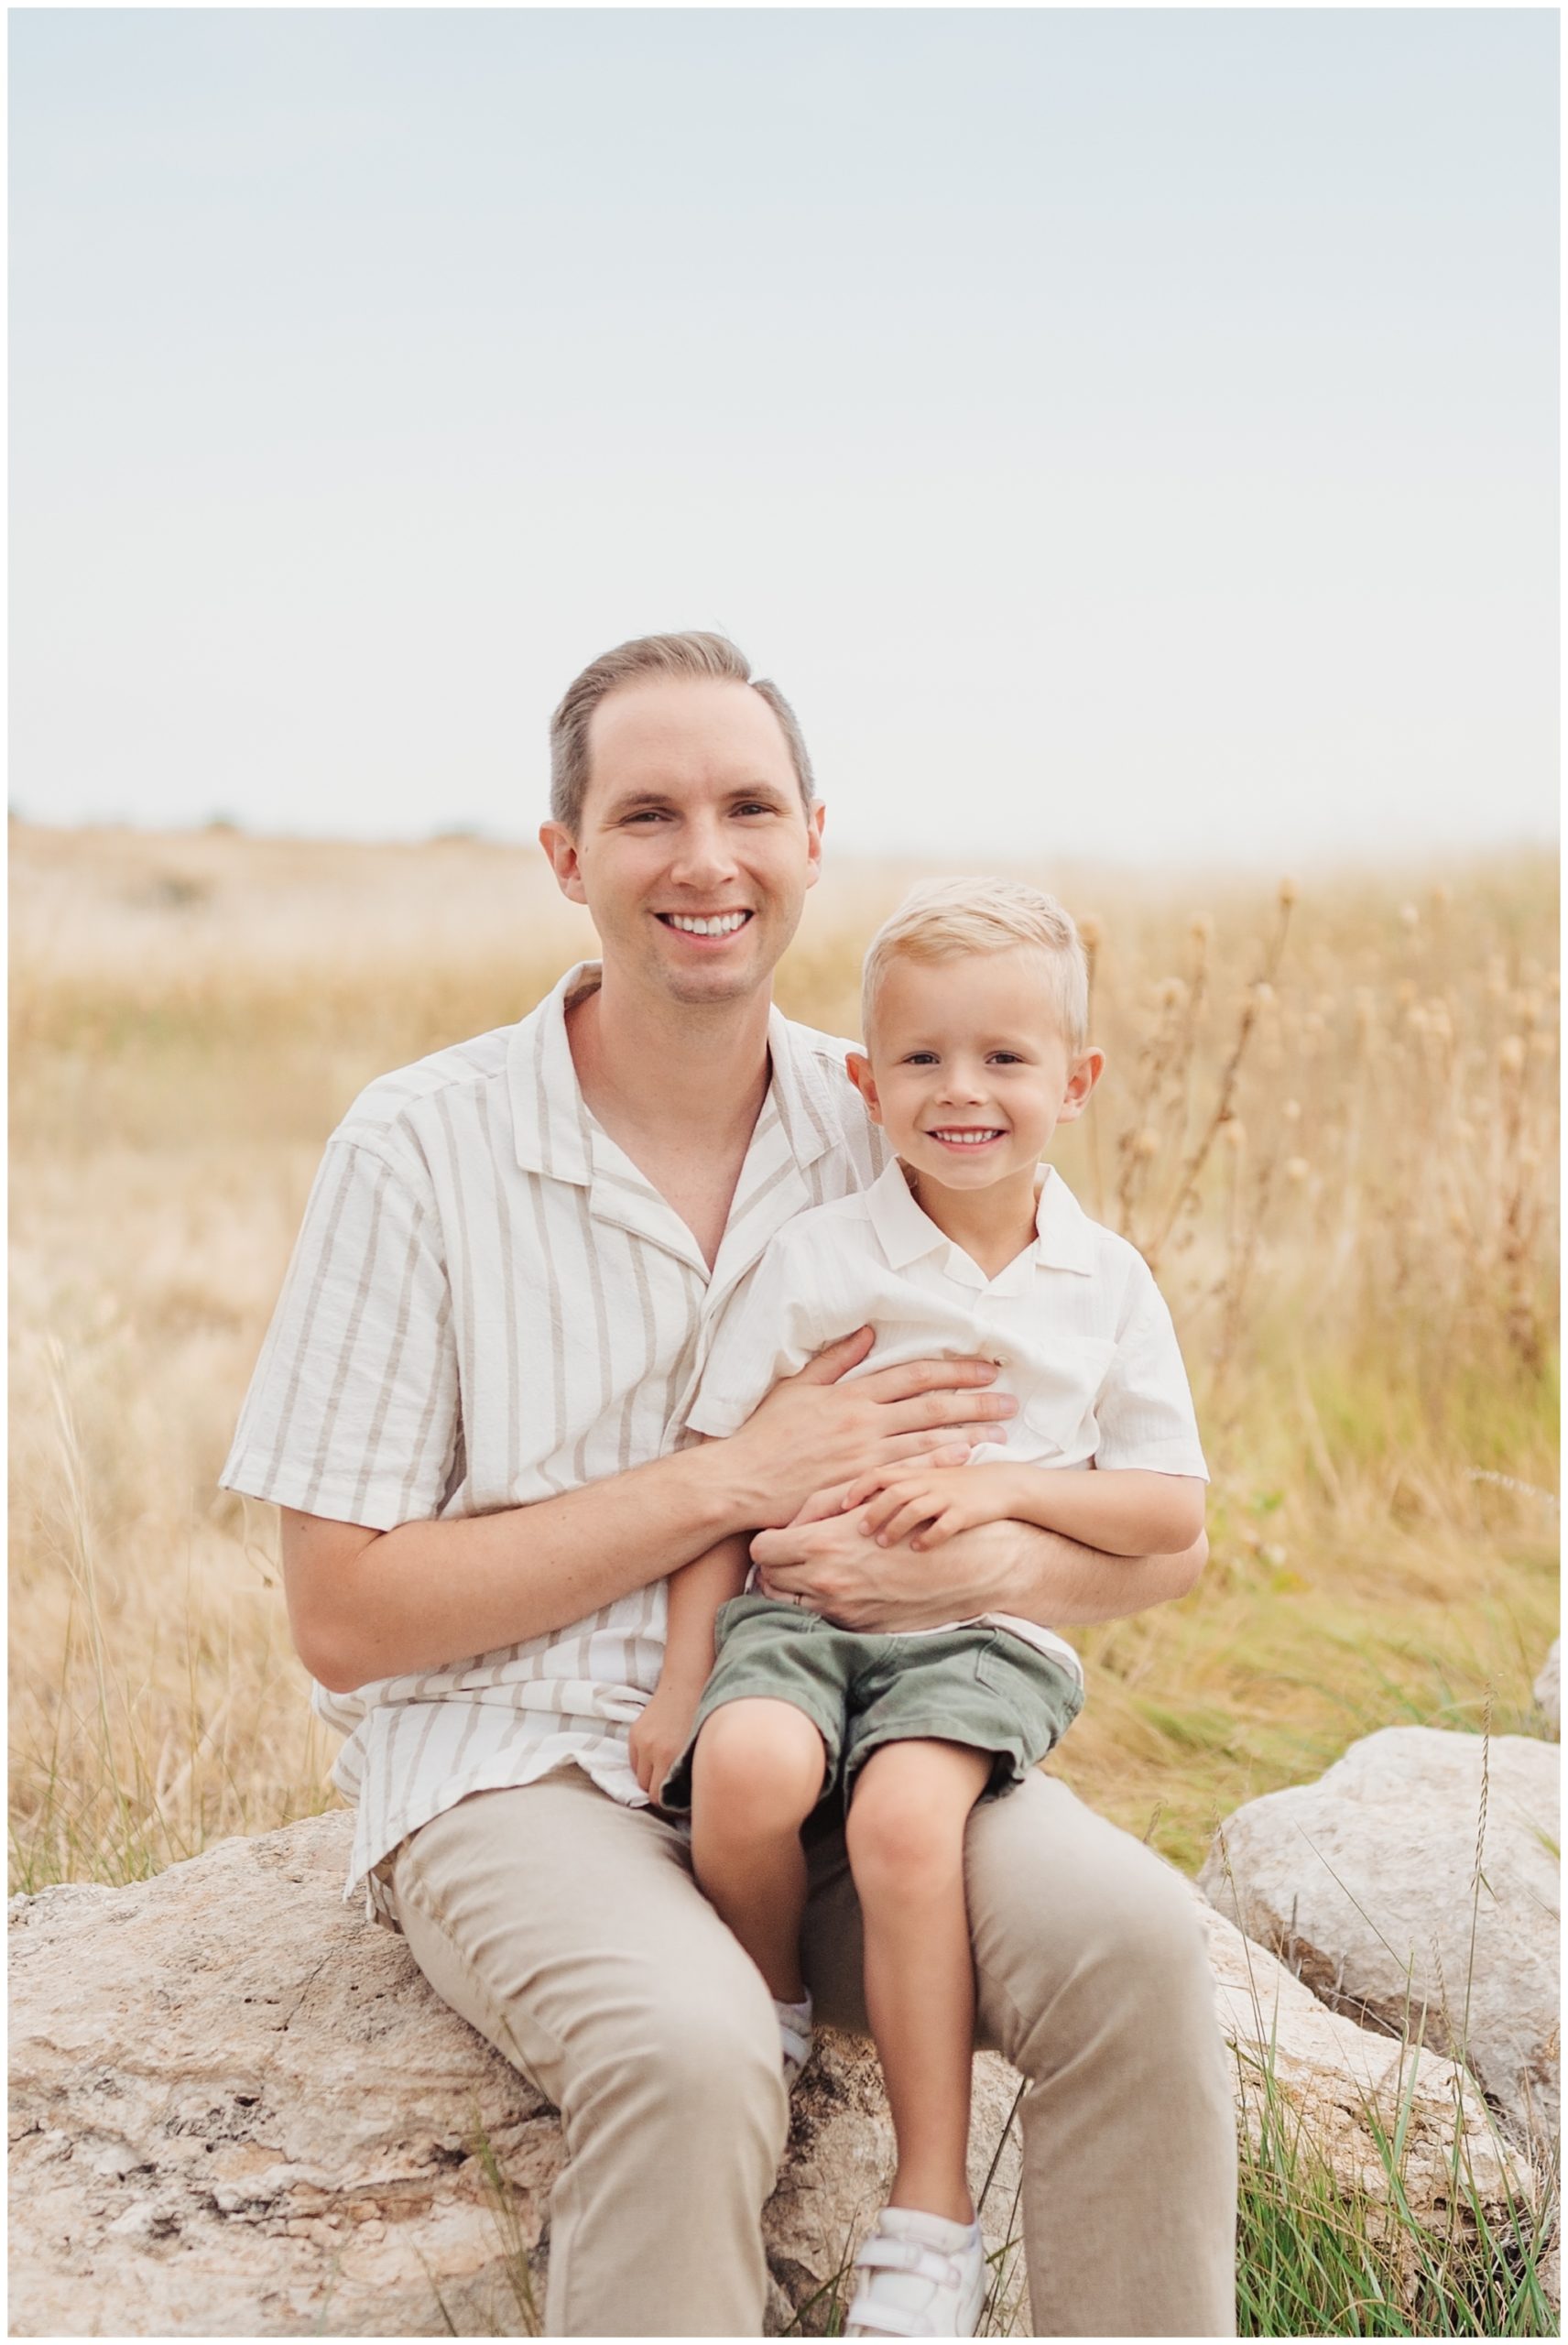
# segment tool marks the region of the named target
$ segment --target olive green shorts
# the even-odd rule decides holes
[[[698,1706],[689,1743],[659,1790],[659,1806],[679,1814],[691,1808],[692,1751],[702,1725],[716,1708],[738,1699],[760,1697],[789,1702],[810,1718],[822,1737],[828,1757],[822,1797],[839,1791],[847,1805],[858,1769],[876,1748],[892,1740],[942,1740],[990,1752],[994,1764],[985,1797],[1012,1790],[1063,1734],[1082,1707],[1083,1689],[1075,1675],[1017,1635],[979,1624],[920,1634],[865,1634],[838,1628],[810,1609],[748,1593],[722,1606],[716,1622],[717,1661]]]

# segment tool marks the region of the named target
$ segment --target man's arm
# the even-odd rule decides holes
[[[282,1508],[284,1576],[296,1648],[311,1674],[334,1692],[444,1666],[571,1625],[635,1588],[664,1576],[728,1535],[789,1520],[827,1473],[841,1481],[880,1462],[925,1455],[961,1463],[972,1439],[996,1439],[997,1422],[1015,1412],[1011,1395],[985,1391],[996,1371],[985,1361],[920,1361],[839,1383],[870,1347],[871,1331],[866,1328],[827,1349],[797,1376],[779,1384],[737,1433],[531,1505],[467,1519],[414,1521],[383,1532]]]
[[[833,1493],[823,1493],[822,1517],[761,1533],[751,1543],[767,1593],[802,1599],[845,1628],[892,1632],[924,1628],[985,1611],[1007,1612],[1056,1630],[1134,1614],[1190,1593],[1208,1555],[1206,1534],[1180,1554],[1128,1557],[1108,1554],[1016,1520],[989,1522],[963,1532],[932,1551],[920,1552],[902,1543],[882,1549],[862,1532],[862,1509],[844,1513]]]

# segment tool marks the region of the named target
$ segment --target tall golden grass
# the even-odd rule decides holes
[[[1084,1633],[1091,1700],[1059,1757],[1062,1772],[1105,1811],[1190,1865],[1219,1814],[1253,1793],[1317,1772],[1356,1735],[1388,1722],[1519,1725],[1554,1620],[1558,987],[1552,865],[1524,856],[1423,878],[1357,874],[1279,889],[1038,872],[1075,907],[1093,943],[1095,1034],[1111,1054],[1105,1085],[1059,1161],[1085,1204],[1149,1253],[1181,1329],[1213,1470],[1211,1565],[1188,1601]],[[593,938],[529,851],[452,839],[418,847],[298,845],[227,834],[53,834],[13,826],[12,1865],[16,1885],[139,1877],[227,1832],[262,1830],[327,1802],[328,1739],[311,1725],[287,1631],[270,1512],[218,1493],[214,1483],[324,1138],[358,1087],[381,1070],[525,1011]],[[830,874],[779,977],[789,1012],[852,1035],[863,941],[912,874],[889,867]]]

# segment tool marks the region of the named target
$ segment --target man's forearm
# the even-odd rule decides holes
[[[1129,1616],[1190,1592],[1208,1555],[1206,1533],[1181,1554],[1129,1557],[1088,1548],[1055,1533],[1016,1522],[984,1526],[960,1537],[991,1544],[999,1552],[1000,1593],[985,1609],[1008,1611],[1046,1627],[1064,1628]]]
[[[730,1533],[747,1528],[746,1497],[727,1470],[721,1444],[689,1449],[550,1500],[479,1517],[410,1522],[383,1532],[283,1510],[285,1576],[296,1646],[311,1673],[334,1691],[437,1668],[564,1628],[688,1563]]]
[[[1136,1613],[1190,1591],[1207,1554],[1206,1537],[1181,1554],[1136,1557],[1112,1556],[1016,1520],[992,1522],[959,1532],[930,1551],[912,1549],[905,1543],[883,1548],[863,1533],[861,1509],[850,1513],[828,1513],[758,1535],[751,1543],[768,1593],[799,1599],[847,1628],[891,1633],[923,1629],[987,1611],[1008,1612],[1058,1629]]]

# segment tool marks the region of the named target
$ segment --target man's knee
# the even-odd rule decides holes
[[[676,1983],[626,2011],[572,2067],[562,2112],[569,2124],[615,2109],[638,2126],[654,2127],[676,2140],[694,2130],[720,2136],[747,2127],[769,2138],[788,2121],[777,2018],[760,1976],[754,1990],[723,1997],[693,1991]]]
[[[1049,1829],[1023,1831],[1022,1793],[1010,1830],[970,1849],[969,1887],[982,2007],[988,2031],[1019,2067],[1033,2074],[1099,2042],[1138,2037],[1146,2045],[1215,2036],[1211,1973],[1194,1895],[1183,1878],[1128,1835],[1093,1818],[1094,1832],[1073,1831],[1055,1846]]]

